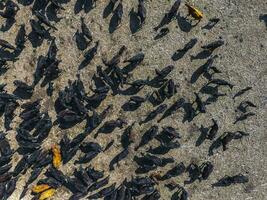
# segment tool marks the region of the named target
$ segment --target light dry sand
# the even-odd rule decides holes
[[[145,54],[145,60],[133,73],[132,79],[146,78],[148,75],[153,76],[155,69],[160,69],[171,64],[175,65],[175,69],[169,76],[181,85],[177,96],[167,101],[168,106],[180,96],[192,101],[194,97],[193,92],[197,91],[207,81],[201,77],[196,84],[192,86],[189,81],[193,71],[206,61],[202,60],[190,61],[190,55],[196,55],[200,50],[200,46],[222,37],[227,44],[215,52],[221,57],[216,62],[216,66],[224,72],[219,77],[231,81],[235,86],[232,91],[225,89],[228,95],[222,98],[216,103],[208,107],[206,114],[197,116],[191,123],[182,123],[182,112],[177,113],[162,121],[161,126],[170,125],[178,129],[182,136],[181,143],[181,148],[172,151],[166,155],[174,157],[179,162],[183,161],[186,165],[193,161],[200,163],[208,160],[215,164],[215,170],[207,181],[193,183],[185,186],[190,195],[190,200],[232,200],[239,199],[246,200],[250,199],[261,200],[267,199],[267,158],[266,113],[267,95],[266,91],[267,59],[267,30],[265,24],[259,21],[259,14],[267,14],[267,2],[263,0],[217,0],[209,1],[205,0],[193,1],[198,8],[204,12],[204,18],[198,25],[189,32],[184,32],[178,27],[176,19],[168,25],[170,32],[167,36],[157,41],[153,40],[155,33],[153,29],[172,5],[173,0],[147,0],[145,4],[147,8],[147,20],[142,29],[134,35],[130,34],[128,13],[137,6],[137,0],[123,0],[124,14],[121,26],[111,35],[108,31],[109,17],[103,20],[102,13],[104,8],[107,4],[108,0],[98,0],[96,8],[86,14],[83,11],[77,15],[72,12],[76,1],[72,0],[64,6],[66,10],[59,11],[59,16],[64,18],[55,25],[59,31],[52,31],[51,35],[57,37],[56,42],[59,49],[58,58],[62,60],[60,67],[62,74],[55,82],[55,91],[51,99],[46,96],[45,89],[38,86],[32,99],[42,98],[42,109],[49,111],[50,116],[55,120],[54,102],[60,90],[67,85],[68,79],[74,80],[80,62],[83,57],[83,53],[77,49],[73,36],[80,25],[80,17],[83,16],[91,29],[95,41],[100,40],[100,47],[97,55],[91,64],[84,69],[80,71],[82,79],[87,87],[87,91],[97,64],[101,64],[101,57],[111,58],[122,45],[126,45],[128,50],[125,57],[129,57],[142,50]],[[13,81],[17,79],[31,83],[38,56],[46,54],[49,42],[45,41],[40,47],[34,49],[28,40],[26,46],[16,63],[9,63],[10,68],[6,74],[0,77],[0,83],[8,83],[7,89],[10,93],[14,90]],[[242,130],[251,134],[241,141],[235,141],[230,144],[228,151],[216,153],[212,158],[206,155],[211,142],[207,141],[199,147],[194,146],[199,134],[196,127],[211,125],[211,118],[218,120],[219,124],[219,132]],[[130,178],[136,167],[132,160],[135,153],[132,148],[130,154],[115,171],[108,173],[108,164],[112,157],[122,149],[119,140],[122,130],[117,130],[110,135],[100,135],[97,141],[104,146],[113,138],[115,142],[114,146],[106,153],[101,153],[92,163],[97,169],[106,170],[106,175],[110,174],[110,183],[116,182],[118,186],[126,176]],[[136,111],[127,113],[119,111],[121,106],[130,97],[124,96],[115,96],[110,95],[101,105],[98,110],[103,110],[109,103],[114,103],[114,112],[109,115],[108,119],[115,119],[119,116],[126,118],[129,123],[137,121],[153,108],[150,104],[145,104]],[[31,31],[29,19],[34,18],[30,11],[31,6],[24,7],[20,6],[20,10],[16,17],[17,21],[8,32],[0,32],[0,38],[4,38],[13,44],[20,24],[26,23],[27,34]],[[232,125],[236,115],[234,110],[241,100],[249,99],[258,106],[255,111],[258,115],[242,123]],[[211,184],[224,175],[234,175],[238,173],[248,174],[250,180],[248,184],[222,188],[211,188]],[[43,148],[50,148],[51,144],[59,142],[64,133],[73,137],[82,131],[84,123],[67,130],[62,130],[54,126],[48,138],[43,144]],[[176,62],[172,61],[171,57],[175,50],[183,47],[192,38],[198,38],[198,44],[183,58]],[[15,191],[10,199],[17,200],[28,176],[30,171],[25,175],[20,177]],[[153,121],[141,127],[135,126],[134,133],[137,144],[144,131],[157,121]],[[218,17],[222,20],[210,31],[200,29],[213,17]],[[247,86],[251,86],[254,88],[234,102],[231,97],[237,91]],[[65,188],[60,188],[52,199],[59,200],[67,199],[71,195]],[[170,200],[170,195],[163,183],[157,186],[161,193],[163,200]],[[67,174],[71,174],[73,169],[73,161],[60,168]],[[13,148],[17,148],[14,131],[9,131],[8,136]],[[185,175],[172,180],[182,185],[187,176]],[[145,95],[151,92],[151,88],[146,88],[140,92],[140,96]],[[162,173],[174,166],[169,165],[163,169],[159,167],[157,171]],[[183,1],[180,10],[182,14],[186,16],[186,8]],[[16,117],[11,125],[14,129],[19,121],[19,117]],[[19,158],[16,153],[13,159],[14,165]],[[25,200],[32,198],[28,192]],[[1,119],[0,126],[3,130],[3,119]],[[0,17],[0,25],[4,22]],[[87,140],[93,140],[90,135]],[[16,115],[20,112],[18,108]]]

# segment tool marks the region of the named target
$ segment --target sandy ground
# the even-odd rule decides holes
[[[163,0],[147,0],[145,4],[147,9],[147,20],[142,29],[135,34],[131,34],[129,26],[129,13],[132,8],[136,8],[137,0],[128,0],[123,2],[124,14],[121,26],[113,34],[109,34],[108,27],[111,15],[104,20],[102,16],[103,10],[107,4],[108,0],[98,0],[96,8],[87,13],[81,12],[75,16],[73,9],[76,1],[72,0],[67,4],[63,4],[66,10],[59,11],[59,16],[63,18],[56,25],[59,31],[51,31],[51,35],[57,37],[56,42],[59,50],[58,58],[62,60],[59,66],[63,73],[55,82],[55,91],[51,99],[46,96],[45,88],[36,87],[32,100],[42,97],[42,109],[49,111],[50,116],[55,120],[54,102],[60,90],[67,85],[68,79],[74,80],[80,62],[83,57],[83,52],[77,49],[73,36],[76,31],[80,26],[80,16],[84,17],[92,32],[95,41],[100,40],[100,47],[97,55],[91,64],[80,71],[82,79],[87,87],[87,91],[97,64],[101,64],[101,57],[111,58],[122,45],[127,45],[127,51],[125,57],[129,57],[142,50],[145,54],[145,60],[134,70],[132,79],[146,78],[148,75],[153,76],[155,69],[160,69],[173,63],[175,69],[170,76],[181,86],[176,96],[167,101],[168,106],[180,96],[192,101],[194,97],[193,92],[198,91],[207,80],[200,78],[196,84],[191,85],[189,81],[194,70],[198,68],[206,60],[195,60],[191,62],[190,55],[196,55],[200,50],[200,46],[222,37],[226,44],[216,52],[220,58],[216,60],[216,66],[224,72],[217,77],[227,79],[236,86],[232,90],[224,89],[228,95],[209,107],[206,114],[197,116],[191,123],[182,123],[182,113],[179,112],[162,121],[161,126],[170,125],[178,129],[182,136],[181,143],[181,148],[171,151],[165,156],[172,156],[179,162],[183,161],[187,166],[192,160],[201,163],[208,160],[215,165],[214,171],[207,181],[197,182],[185,186],[191,200],[214,199],[220,200],[251,199],[263,200],[267,198],[267,144],[266,128],[267,88],[266,76],[267,72],[267,28],[263,21],[259,21],[259,15],[267,13],[267,3],[263,0],[217,0],[209,1],[201,0],[193,2],[205,15],[203,20],[189,32],[182,31],[175,20],[168,25],[170,32],[167,36],[157,41],[153,40],[155,33],[153,29],[160,21],[164,14],[170,7],[173,1]],[[31,83],[38,56],[46,54],[50,42],[44,41],[42,45],[34,49],[28,40],[26,46],[16,63],[9,63],[10,70],[0,77],[0,83],[7,83],[7,90],[11,93],[14,89],[12,82],[17,79]],[[105,145],[113,138],[115,142],[114,146],[106,153],[101,153],[92,163],[97,169],[106,170],[106,175],[110,174],[110,183],[116,182],[118,186],[126,176],[130,178],[136,167],[132,160],[135,153],[132,148],[129,155],[116,170],[110,173],[108,171],[108,164],[112,157],[122,149],[119,140],[122,130],[116,130],[110,135],[100,135],[97,140],[101,145]],[[208,148],[212,142],[207,141],[199,147],[194,146],[199,134],[196,127],[211,125],[211,118],[218,120],[219,124],[219,132],[241,130],[250,133],[250,137],[231,143],[228,151],[217,153],[211,157],[207,155]],[[107,119],[115,119],[119,116],[126,118],[129,123],[138,120],[153,108],[150,104],[145,104],[136,111],[127,113],[119,111],[121,106],[130,97],[109,95],[98,109],[100,111],[110,103],[114,103],[114,110]],[[25,23],[27,32],[32,31],[28,20],[35,17],[30,13],[31,6],[23,6],[19,4],[21,8],[16,17],[16,22],[8,32],[0,32],[0,36],[13,44],[20,24]],[[234,110],[241,101],[247,99],[255,103],[258,107],[254,110],[257,116],[233,126],[236,114]],[[247,174],[250,180],[248,184],[242,184],[224,188],[212,188],[211,184],[225,175],[234,175],[239,173]],[[43,148],[50,148],[51,144],[59,142],[64,133],[73,137],[81,132],[84,124],[80,124],[68,130],[62,130],[54,126],[48,138],[43,144]],[[197,38],[199,43],[183,58],[176,62],[172,61],[171,57],[175,50],[182,48],[191,38]],[[27,177],[29,173],[20,177],[15,191],[10,199],[17,200]],[[144,131],[156,122],[155,120],[142,126],[136,126],[134,130],[136,141],[136,145]],[[210,31],[200,29],[213,17],[218,17],[222,20]],[[238,90],[251,85],[253,89],[235,101],[231,98]],[[67,199],[71,195],[66,189],[60,188],[52,199]],[[161,199],[168,200],[171,194],[164,186],[164,182],[157,186],[161,193]],[[14,131],[9,131],[8,136],[13,148],[17,148]],[[72,161],[61,168],[66,174],[71,174],[73,167]],[[182,185],[188,176],[184,175],[172,180]],[[163,173],[175,165],[171,164],[164,168],[158,168],[157,172]],[[151,92],[152,88],[146,88],[139,93],[142,97]],[[183,1],[180,10],[182,15],[186,15],[186,8]],[[19,117],[16,117],[12,124],[13,130],[19,121]],[[19,158],[16,153],[13,159],[14,165]],[[24,200],[31,199],[29,191]],[[3,119],[0,120],[0,126],[3,130]],[[0,18],[0,24],[4,24],[4,20]],[[17,108],[16,115],[21,111]],[[92,140],[91,135],[86,140]]]

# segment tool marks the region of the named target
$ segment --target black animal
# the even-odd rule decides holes
[[[167,24],[168,24],[173,20],[177,13],[181,3],[181,0],[176,0],[172,6],[168,13],[166,13],[158,26],[153,29],[157,31],[160,28]]]
[[[158,131],[158,126],[152,126],[151,128],[146,131],[142,137],[140,142],[138,146],[135,147],[135,150],[137,150],[141,147],[147,144],[157,135]]]
[[[226,176],[218,181],[217,183],[212,184],[212,187],[224,187],[229,186],[233,184],[238,184],[245,183],[249,182],[249,178],[246,176],[242,174],[237,174],[239,175],[230,176]]]
[[[194,38],[190,40],[182,49],[178,49],[172,56],[172,60],[176,61],[180,59],[191,49],[196,45],[197,41],[197,40],[198,39]]]

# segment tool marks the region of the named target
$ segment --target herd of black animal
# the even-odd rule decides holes
[[[218,90],[222,87],[227,87],[231,89],[235,86],[225,80],[214,78],[214,74],[223,73],[213,65],[217,56],[213,54],[214,50],[224,45],[224,41],[220,39],[201,47],[202,51],[191,59],[207,59],[206,63],[197,69],[192,75],[191,84],[195,83],[201,75],[209,81],[195,94],[195,100],[191,103],[180,97],[170,107],[163,102],[167,99],[175,99],[179,86],[167,77],[175,67],[170,65],[160,70],[156,70],[154,79],[128,81],[131,72],[143,61],[145,54],[141,52],[130,58],[122,61],[128,65],[121,69],[119,65],[127,48],[123,45],[110,61],[103,59],[104,67],[98,66],[95,74],[92,79],[96,86],[90,88],[93,95],[89,96],[78,74],[76,81],[70,81],[65,89],[59,92],[55,105],[57,119],[54,123],[47,112],[41,112],[40,99],[33,102],[22,102],[26,99],[30,99],[34,92],[35,86],[42,80],[41,87],[47,86],[47,96],[53,96],[53,81],[61,75],[61,71],[59,67],[60,61],[57,57],[57,51],[56,38],[51,37],[49,33],[51,29],[57,30],[56,25],[53,25],[48,16],[56,15],[57,9],[64,9],[63,5],[69,1],[45,0],[17,0],[21,5],[26,6],[33,4],[33,13],[36,19],[30,20],[32,32],[27,35],[23,24],[17,35],[14,46],[1,38],[0,70],[2,75],[8,71],[8,62],[17,62],[20,53],[24,48],[24,43],[33,36],[39,40],[47,39],[51,41],[47,55],[39,56],[33,83],[29,85],[19,80],[13,81],[16,88],[13,94],[8,93],[5,89],[6,84],[0,84],[0,111],[4,118],[4,127],[7,131],[11,129],[10,125],[14,117],[14,112],[19,107],[24,110],[19,115],[22,121],[16,129],[16,139],[20,148],[12,150],[4,132],[0,132],[0,200],[8,199],[15,189],[18,178],[31,169],[31,174],[26,183],[19,199],[25,196],[30,185],[45,171],[46,178],[38,180],[38,184],[46,184],[55,189],[64,186],[73,193],[71,199],[75,200],[86,197],[90,199],[124,200],[141,198],[145,200],[163,199],[156,185],[163,181],[172,180],[164,185],[172,194],[171,200],[188,199],[188,192],[172,178],[188,172],[189,180],[184,181],[184,185],[206,180],[212,172],[214,167],[211,162],[206,161],[199,165],[192,163],[185,167],[184,162],[177,163],[173,157],[161,157],[172,150],[180,147],[179,139],[180,135],[174,127],[159,127],[161,121],[180,109],[184,110],[183,122],[190,122],[198,115],[206,112],[206,107],[226,95]],[[67,135],[63,136],[59,144],[63,164],[68,163],[80,150],[83,154],[75,161],[75,165],[88,163],[98,155],[112,147],[114,140],[110,141],[106,147],[102,147],[96,142],[84,142],[85,138],[105,121],[95,134],[94,139],[100,134],[110,134],[117,128],[121,129],[126,126],[121,136],[122,151],[112,159],[109,166],[111,172],[120,161],[126,158],[131,151],[129,147],[134,143],[132,133],[133,126],[141,126],[159,117],[155,124],[145,131],[139,143],[134,149],[136,151],[143,150],[140,156],[135,156],[133,161],[138,166],[135,172],[136,176],[122,183],[116,187],[115,183],[109,186],[109,176],[103,177],[109,172],[96,170],[90,165],[85,168],[81,167],[76,168],[72,175],[68,176],[52,165],[53,156],[50,150],[42,150],[41,146],[43,141],[47,138],[52,127],[57,125],[63,129],[67,129],[85,120],[87,123],[84,131],[71,140]],[[114,108],[110,104],[101,112],[96,112],[97,108],[110,92],[114,95],[130,95],[130,100],[121,107],[125,112],[137,110],[146,101],[156,107],[142,120],[138,123],[127,124],[127,120],[119,118],[115,120],[106,121],[107,114]],[[199,146],[206,140],[214,141],[208,150],[210,156],[220,147],[225,151],[229,142],[249,135],[242,131],[224,133],[218,137],[219,125],[216,120],[212,118],[212,125],[208,127],[200,126],[200,135],[195,146]],[[111,23],[114,31],[118,28],[123,14],[123,2],[116,0],[111,0],[104,11],[104,18],[113,13]],[[7,31],[15,21],[15,17],[20,6],[10,0],[0,3],[1,11],[0,16],[7,19],[7,23],[1,30]],[[158,33],[156,40],[169,33],[167,26],[176,16],[181,3],[180,0],[176,0],[170,10],[155,29]],[[82,17],[80,30],[75,35],[77,47],[84,51],[93,40],[93,36]],[[215,187],[248,182],[248,177],[241,174],[226,176],[211,186]],[[256,106],[249,101],[242,101],[235,111],[239,114],[234,124],[256,114],[247,110]],[[84,59],[79,66],[80,70],[89,65],[91,61],[97,53],[100,42],[96,41],[92,48],[86,51]],[[95,0],[77,0],[75,7],[75,14],[84,9],[86,13],[95,6]],[[175,61],[179,60],[197,43],[197,39],[191,39],[184,48],[176,51],[171,58]],[[146,18],[145,0],[139,0],[137,12],[133,11],[141,27]],[[174,167],[169,170],[164,174],[147,174],[159,167],[163,167],[173,163]],[[146,97],[134,96],[144,87],[154,88],[154,92]],[[22,156],[12,171],[12,156],[16,152]],[[204,28],[209,30],[213,28],[220,19],[212,19]],[[142,148],[153,140],[159,141],[160,145],[156,147]],[[252,88],[248,87],[233,95],[234,100]],[[38,199],[39,195],[35,195],[32,199]],[[205,101],[204,96],[208,97]]]

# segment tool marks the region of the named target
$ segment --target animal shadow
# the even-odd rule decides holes
[[[141,25],[141,21],[138,17],[137,13],[135,12],[133,8],[132,8],[129,14],[130,18],[130,29],[132,34],[136,33],[139,29],[140,31]]]

